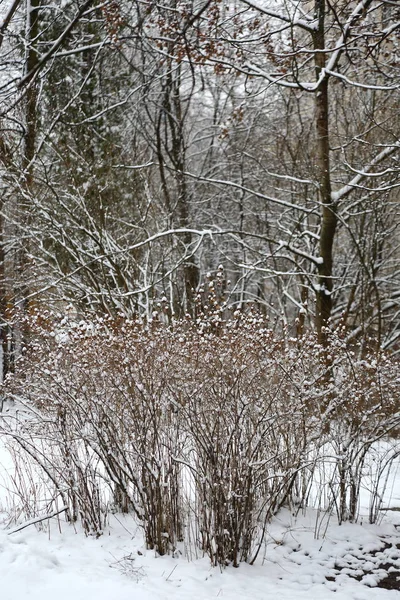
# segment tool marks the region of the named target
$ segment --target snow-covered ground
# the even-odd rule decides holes
[[[255,566],[243,564],[237,569],[229,567],[223,571],[211,567],[207,556],[188,561],[183,555],[176,557],[159,557],[144,548],[141,532],[131,516],[111,515],[108,529],[100,539],[85,538],[81,531],[66,523],[62,515],[50,520],[42,532],[31,526],[11,535],[6,527],[9,516],[10,492],[4,478],[0,498],[4,511],[0,517],[3,524],[0,533],[0,600],[86,600],[91,597],[100,600],[206,600],[213,598],[265,600],[269,597],[278,600],[306,599],[365,600],[398,598],[399,591],[376,588],[377,582],[393,571],[400,571],[400,511],[384,511],[380,525],[369,525],[366,519],[360,519],[360,523],[338,526],[333,515],[328,516],[311,509],[296,516],[287,511],[281,512],[271,524],[263,552]],[[396,476],[393,485],[389,486],[387,502],[393,507],[400,507],[400,476]],[[0,453],[0,475],[10,470],[10,463],[4,452]],[[367,505],[360,510],[367,512]]]
[[[364,570],[373,571],[378,565],[391,560],[400,572],[400,550],[390,544],[399,544],[400,536],[387,518],[380,526],[357,525],[329,526],[324,539],[314,540],[315,514],[311,513],[296,520],[289,514],[283,515],[272,524],[264,555],[256,566],[242,564],[239,569],[228,568],[223,571],[210,567],[207,557],[189,562],[185,558],[158,557],[143,548],[141,537],[131,518],[124,517],[112,518],[108,533],[98,540],[84,538],[81,532],[75,533],[72,527],[63,524],[61,534],[54,520],[47,532],[38,532],[33,526],[10,536],[4,530],[0,534],[0,576],[2,600],[86,600],[91,597],[100,600],[164,600],[168,599],[203,600],[215,598],[264,600],[270,598],[285,600],[298,599],[341,599],[368,600],[398,597],[398,592],[372,587],[385,573],[363,575]],[[380,552],[384,540],[392,546]],[[351,574],[364,577],[360,583]]]

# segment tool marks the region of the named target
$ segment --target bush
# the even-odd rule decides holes
[[[339,334],[332,333],[328,348],[319,347],[313,334],[300,339],[276,338],[260,317],[252,315],[208,328],[189,322],[174,323],[173,327],[122,320],[117,323],[107,320],[56,324],[42,317],[32,328],[32,342],[20,362],[17,374],[6,383],[7,392],[26,407],[25,415],[6,432],[40,467],[47,486],[67,505],[70,521],[80,520],[87,535],[101,535],[108,510],[133,511],[143,527],[147,546],[162,554],[174,551],[179,543],[189,538],[208,554],[214,565],[238,564],[242,561],[254,562],[260,550],[270,518],[283,506],[304,506],[315,482],[335,507],[340,521],[357,518],[359,491],[369,453],[376,442],[395,434],[400,418],[397,399],[400,385],[395,360],[382,354],[360,358],[347,349]],[[382,478],[398,450],[396,445],[386,456]],[[318,467],[329,463],[330,467],[322,472]],[[378,513],[376,503],[370,517]]]

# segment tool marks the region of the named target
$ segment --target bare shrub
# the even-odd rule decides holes
[[[356,521],[357,517],[361,483],[368,469],[368,462],[375,444],[381,440],[393,439],[400,424],[398,363],[380,351],[360,356],[353,350],[348,350],[339,333],[331,334],[329,350],[330,354],[330,376],[331,400],[329,406],[330,415],[329,424],[330,434],[328,440],[332,447],[335,458],[335,466],[331,482],[339,522],[346,520]],[[381,476],[398,453],[394,450],[381,459],[385,466],[381,472]],[[369,513],[371,522],[375,519],[373,510]],[[372,505],[376,504],[376,500],[372,499]]]
[[[215,565],[231,563],[236,566],[243,560],[255,561],[267,521],[281,506],[289,501],[294,483],[301,468],[306,446],[306,432],[311,433],[305,426],[305,406],[290,372],[295,362],[294,358],[287,357],[286,369],[281,367],[282,343],[275,340],[270,331],[260,329],[260,323],[256,322],[241,330],[227,329],[221,336],[187,336],[182,343],[182,354],[186,355],[185,366],[178,380],[170,381],[170,392],[189,441],[183,449],[184,458],[179,459],[190,472],[195,483],[195,493],[192,501],[197,520],[200,543]]]
[[[146,326],[132,321],[97,320],[48,326],[48,320],[37,322],[36,333],[16,375],[7,384],[7,392],[27,407],[27,414],[8,434],[37,462],[54,493],[67,507],[70,520],[80,520],[87,534],[101,534],[110,504],[118,511],[133,511],[143,527],[147,546],[162,554],[173,552],[181,541],[195,543],[209,556],[214,565],[253,563],[258,556],[270,518],[283,506],[304,506],[314,485],[329,490],[329,504],[335,506],[340,521],[357,518],[359,491],[374,444],[389,437],[399,426],[397,363],[383,354],[359,357],[347,349],[340,336],[332,333],[328,347],[319,347],[314,336],[276,338],[260,317],[253,314],[225,323],[218,317],[218,327],[186,321],[167,327],[157,322]],[[387,458],[381,473],[385,477],[389,464]],[[376,502],[370,515],[378,513]]]

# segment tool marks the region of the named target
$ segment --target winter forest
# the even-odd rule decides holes
[[[367,497],[366,522],[378,524],[387,503],[385,493],[400,455],[400,3],[395,0],[0,0],[0,440],[13,470],[7,489],[14,498],[7,511],[8,527],[35,522],[39,528],[57,516],[87,536],[102,537],[113,515],[131,516],[144,535],[144,547],[160,556],[184,555],[190,561],[202,556],[221,569],[260,562],[273,520],[283,510],[298,514],[310,507],[342,524],[358,522],[363,497]],[[315,531],[325,528],[316,516]]]

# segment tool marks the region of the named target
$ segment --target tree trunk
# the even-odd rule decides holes
[[[329,322],[332,309],[332,303],[333,281],[332,277],[333,267],[333,246],[337,223],[337,217],[334,203],[332,201],[330,161],[329,126],[329,78],[325,75],[317,91],[315,98],[316,128],[316,164],[318,172],[321,207],[320,256],[321,260],[318,270],[318,284],[316,292],[316,326],[320,342],[324,344],[326,340],[326,334],[325,329]],[[315,4],[318,23],[318,29],[314,36],[315,64],[317,81],[321,75],[325,66],[325,53],[321,51],[325,48],[325,0],[317,0]]]
[[[22,168],[23,176],[22,187],[25,192],[20,199],[19,216],[27,232],[30,224],[30,213],[29,198],[33,190],[33,178],[37,131],[38,85],[35,76],[29,81],[25,94],[25,128],[23,142]],[[3,365],[10,370],[14,370],[14,363],[16,356],[20,355],[26,332],[23,318],[27,311],[27,298],[29,294],[29,275],[27,271],[28,243],[26,239],[20,242],[14,261],[14,273],[10,273],[13,280],[13,298],[14,306],[9,337],[11,337],[11,354]],[[26,10],[26,37],[27,43],[25,61],[25,75],[34,71],[38,63],[37,40],[39,33],[39,15],[41,0],[28,0]]]

